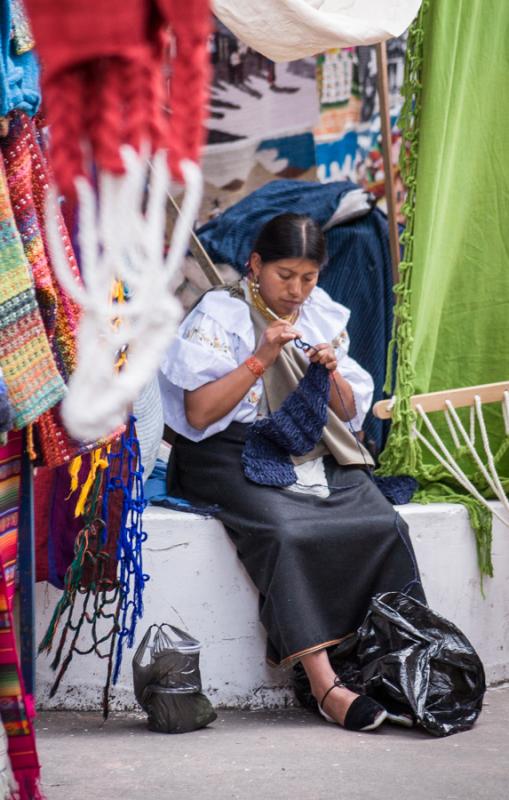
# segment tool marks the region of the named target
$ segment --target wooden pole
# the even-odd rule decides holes
[[[19,577],[20,662],[26,691],[30,694],[35,694],[35,661],[36,655],[35,632],[35,545],[33,468],[26,449],[26,432],[23,436],[23,449],[21,467],[21,496],[19,512],[18,569]]]
[[[198,263],[202,271],[212,286],[224,285],[224,280],[220,274],[193,230],[191,230],[191,236],[189,244],[189,248],[193,256]],[[169,209],[174,221],[177,219],[180,213],[180,208],[172,196],[168,195],[170,203]]]
[[[391,156],[392,146],[392,137],[389,102],[387,60],[386,42],[376,43],[377,73],[377,82],[379,99],[382,139],[382,150],[385,178],[385,191],[388,213],[389,237],[392,267],[393,282],[397,283],[399,279],[400,248],[396,206],[396,196],[394,176],[394,169]]]

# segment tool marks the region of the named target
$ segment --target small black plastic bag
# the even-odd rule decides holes
[[[201,691],[201,677],[199,667],[200,643],[184,631],[169,624],[151,625],[142,640],[133,658],[133,672],[134,690],[137,701],[148,714],[148,726],[150,730],[168,733],[181,733],[193,731],[204,727],[214,720],[217,716],[210,702]]]
[[[433,735],[444,736],[470,729],[479,715],[486,686],[482,662],[471,644],[458,628],[423,604],[405,594],[393,592],[373,597],[366,618],[356,633],[328,651],[334,669],[344,682],[353,689],[373,697],[381,703],[410,711],[419,725]],[[316,707],[316,701],[312,698],[303,668],[298,664],[295,670],[295,688],[298,699],[309,707]]]

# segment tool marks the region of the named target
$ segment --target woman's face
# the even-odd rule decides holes
[[[259,282],[259,292],[266,304],[279,316],[287,316],[298,311],[317,283],[319,275],[319,268],[316,262],[301,258],[291,258],[262,263],[259,253],[253,253],[250,260],[251,271]]]

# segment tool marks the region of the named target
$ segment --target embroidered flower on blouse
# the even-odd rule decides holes
[[[340,348],[346,352],[348,350],[349,340],[348,332],[344,329],[332,340],[331,344],[334,349]]]
[[[254,388],[252,388],[246,397],[247,402],[254,406],[257,406],[260,401],[261,397],[261,393]]]
[[[231,358],[235,358],[231,348],[228,343],[223,341],[218,336],[209,336],[198,327],[191,327],[184,333],[183,338],[190,341],[194,341],[207,346],[218,352]]]

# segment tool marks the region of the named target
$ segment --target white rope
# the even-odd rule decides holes
[[[443,456],[439,453],[420,431],[414,425],[414,434],[427,448],[437,460],[457,481],[461,485],[480,502],[490,510],[504,525],[509,526],[509,520],[500,515],[481,494],[460,467],[451,454],[428,417],[421,405],[417,403],[416,408],[418,413],[435,442],[442,452]]]
[[[505,390],[503,394],[502,405],[502,409],[504,421],[505,431],[506,435],[509,436],[509,392]]]
[[[444,413],[445,418],[454,444],[458,450],[461,446],[456,430],[451,419],[450,411],[447,408]]]
[[[470,406],[470,434],[469,439],[473,447],[475,445],[476,431],[475,411],[473,407],[474,406]]]
[[[169,286],[187,251],[190,233],[201,201],[202,179],[200,169],[192,162],[182,162],[181,167],[185,183],[185,194],[180,217],[175,227],[169,251],[165,257],[166,204],[170,185],[166,152],[157,153],[151,168],[145,158],[126,146],[120,150],[127,171],[121,176],[106,174],[99,176],[97,197],[92,186],[83,178],[76,180],[79,209],[79,237],[82,271],[82,286],[71,272],[52,209],[57,199],[52,191],[46,210],[48,240],[57,276],[66,292],[82,307],[83,312],[79,328],[77,368],[70,378],[67,395],[62,404],[62,417],[70,434],[80,441],[93,441],[109,434],[124,422],[130,407],[153,376],[176,329],[182,313],[180,304],[171,292]],[[128,301],[120,304],[111,303],[112,284],[118,280],[128,288]],[[119,371],[116,367],[119,352],[128,351],[128,360]],[[148,201],[143,203],[148,180]]]
[[[495,491],[495,487],[491,482],[491,477],[466,431],[456,410],[450,400],[445,401],[452,418],[457,426],[463,438],[472,457],[492,490]]]
[[[496,495],[509,513],[509,501],[503,487],[498,474],[492,450],[490,444],[487,430],[482,409],[481,397],[477,394],[474,399],[476,412],[484,448],[488,464],[488,468],[491,474],[495,487],[493,490]],[[489,486],[492,486],[491,481]]]

